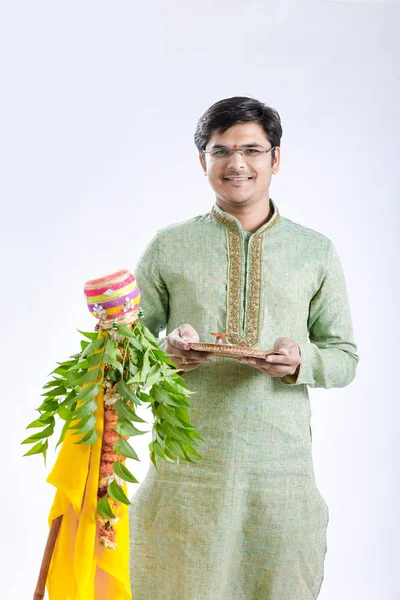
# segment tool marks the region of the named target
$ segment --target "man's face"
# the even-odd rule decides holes
[[[215,159],[207,152],[204,159],[200,153],[200,161],[204,171],[207,172],[210,184],[216,194],[217,198],[227,205],[241,206],[254,204],[269,198],[269,187],[272,175],[278,172],[280,160],[280,147],[275,149],[275,158],[273,164],[271,152],[261,154],[258,158],[248,157],[238,152],[234,152],[230,158],[222,159]],[[268,150],[271,145],[262,127],[259,123],[252,122],[235,125],[222,134],[213,132],[206,146],[206,150],[211,150],[216,144],[230,148],[240,147],[250,144]],[[234,177],[244,177],[249,178],[241,181],[235,181]]]

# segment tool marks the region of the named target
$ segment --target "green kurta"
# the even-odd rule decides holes
[[[286,336],[298,342],[303,357],[299,375],[273,378],[237,361],[218,357],[184,376],[189,388],[196,393],[189,399],[196,410],[191,413],[192,423],[206,441],[197,448],[203,458],[194,464],[162,462],[159,474],[152,464],[131,505],[131,575],[133,600],[312,600],[318,597],[323,578],[329,510],[316,485],[313,466],[308,387],[342,387],[353,381],[358,360],[343,271],[332,242],[323,235],[283,218],[272,200],[273,217],[254,234],[244,232],[238,219],[214,205],[210,213],[161,229],[145,251],[135,272],[141,292],[145,323],[156,336],[166,327],[167,333],[187,322],[198,331],[201,341],[213,341],[211,331],[230,332],[229,343],[272,349],[277,338]]]

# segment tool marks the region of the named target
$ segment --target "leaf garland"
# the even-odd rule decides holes
[[[24,456],[40,454],[46,459],[49,438],[53,435],[57,418],[64,423],[56,447],[62,444],[67,434],[76,437],[75,443],[91,445],[97,441],[96,414],[100,391],[114,390],[112,410],[117,416],[114,431],[119,435],[112,448],[118,457],[113,464],[113,476],[100,479],[99,488],[98,514],[105,529],[110,530],[119,504],[131,504],[123,488],[126,482],[139,483],[124,463],[126,458],[140,461],[137,454],[127,438],[149,433],[137,428],[133,423],[147,423],[136,414],[136,407],[148,402],[154,417],[153,438],[149,446],[150,458],[155,468],[159,471],[159,461],[178,462],[182,460],[193,462],[192,457],[203,458],[195,449],[200,441],[205,441],[191,425],[189,411],[193,409],[188,399],[192,394],[167,353],[160,349],[157,340],[139,319],[130,326],[122,325],[96,333],[79,331],[86,339],[81,341],[81,352],[69,357],[66,361],[58,363],[56,368],[51,372],[52,379],[43,386],[43,403],[36,409],[40,416],[28,425],[26,429],[42,429],[24,440],[22,444],[34,444]]]

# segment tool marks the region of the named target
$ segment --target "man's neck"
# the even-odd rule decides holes
[[[228,203],[217,197],[217,205],[224,211],[236,217],[240,222],[244,231],[255,232],[270,219],[273,213],[273,209],[271,208],[269,199],[255,205],[245,206],[233,205]]]

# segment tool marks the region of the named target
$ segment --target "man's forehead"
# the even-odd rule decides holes
[[[223,133],[219,133],[217,130],[213,131],[209,139],[209,143],[229,143],[233,148],[249,142],[263,142],[268,139],[264,130],[260,124],[251,122],[252,123],[246,123],[235,125],[231,127]]]

